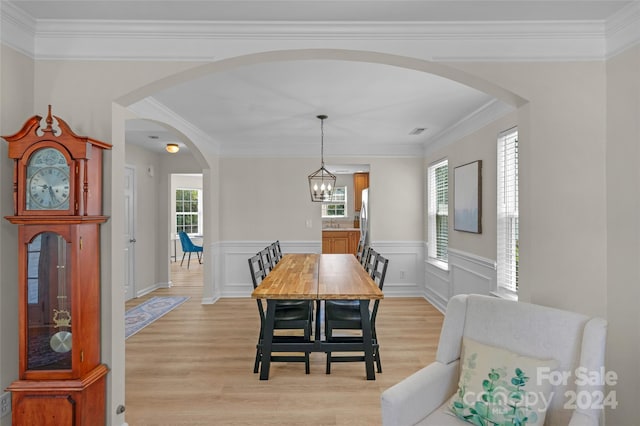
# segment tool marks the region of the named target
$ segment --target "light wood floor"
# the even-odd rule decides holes
[[[190,300],[126,340],[126,420],[130,426],[263,425],[376,425],[381,423],[379,398],[382,391],[434,360],[443,316],[422,298],[387,298],[380,303],[377,327],[383,371],[374,381],[366,381],[364,363],[333,363],[331,375],[325,375],[325,354],[311,353],[311,375],[305,375],[303,363],[272,363],[269,381],[260,381],[253,368],[259,320],[255,299],[222,299],[212,305],[201,305],[202,281],[195,272],[192,261],[188,280],[178,276],[187,269],[175,269],[171,278],[177,285],[127,302],[127,310],[152,296],[169,295],[191,295]],[[189,279],[194,279],[197,285],[189,286]]]

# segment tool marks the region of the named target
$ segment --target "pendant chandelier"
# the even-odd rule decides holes
[[[328,171],[324,166],[323,148],[324,142],[324,126],[323,128],[324,121],[328,117],[325,115],[318,115],[317,118],[321,120],[321,168],[308,176],[310,194],[312,202],[319,202],[330,201],[332,193],[335,187],[336,176]]]

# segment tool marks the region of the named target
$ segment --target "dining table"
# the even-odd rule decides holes
[[[263,353],[260,371],[260,380],[268,380],[272,352],[363,352],[367,380],[375,380],[372,333],[369,308],[370,301],[384,298],[382,291],[353,254],[288,253],[284,256],[252,293],[253,298],[266,300],[267,305],[263,343]],[[313,340],[296,342],[277,342],[273,340],[276,305],[278,300],[312,300],[316,302],[315,330]],[[362,329],[362,339],[353,339],[342,341],[329,341],[322,339],[320,319],[320,308],[322,300],[359,300]]]

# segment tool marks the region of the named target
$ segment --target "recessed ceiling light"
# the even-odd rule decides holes
[[[173,153],[177,153],[179,150],[179,145],[175,143],[170,143],[166,145],[166,151],[173,154]]]

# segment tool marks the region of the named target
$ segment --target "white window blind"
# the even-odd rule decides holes
[[[519,251],[518,244],[519,240],[518,173],[518,135],[517,128],[513,128],[498,135],[497,160],[497,270],[497,282],[499,291],[510,293],[517,293],[519,268]]]
[[[430,166],[428,170],[428,204],[427,208],[428,214],[428,257],[443,262],[448,262],[448,194],[449,190],[448,179],[448,160],[442,160]]]

